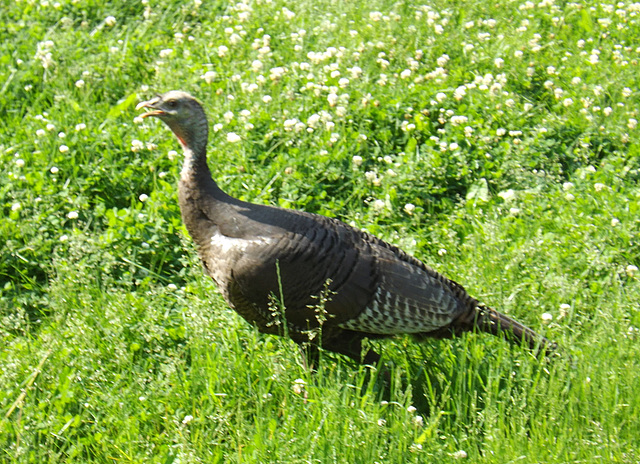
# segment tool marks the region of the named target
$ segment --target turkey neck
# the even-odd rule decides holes
[[[206,146],[208,137],[206,122],[202,125],[195,125],[177,135],[184,149],[184,160],[178,187],[179,203],[183,221],[194,241],[199,245],[210,239],[206,231],[207,227],[203,227],[203,221],[217,225],[223,205],[228,202],[231,198],[221,190],[212,178],[210,169],[207,164]]]

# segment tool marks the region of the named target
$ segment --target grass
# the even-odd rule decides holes
[[[147,462],[170,463],[211,462],[541,462],[636,462],[640,461],[639,232],[638,74],[640,9],[636,3],[507,2],[499,8],[488,1],[421,3],[403,2],[258,1],[245,3],[156,1],[135,2],[21,1],[0,5],[0,209],[0,401],[0,462]],[[202,271],[180,220],[175,187],[180,168],[177,142],[158,121],[135,121],[137,101],[175,87],[196,94],[207,108],[212,130],[209,163],[219,184],[229,193],[246,200],[301,209],[340,218],[394,243],[463,284],[473,295],[557,341],[569,356],[549,363],[491,336],[469,334],[454,340],[417,343],[407,338],[375,343],[391,376],[387,386],[369,370],[327,353],[317,374],[309,374],[296,347],[287,340],[259,334],[234,314]]]

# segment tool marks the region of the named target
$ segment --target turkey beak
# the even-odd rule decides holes
[[[151,116],[160,116],[166,113],[155,106],[160,102],[160,97],[156,97],[150,100],[141,102],[136,106],[136,110],[139,110],[143,108],[147,108],[152,109],[152,111],[148,111],[140,116],[143,118]]]

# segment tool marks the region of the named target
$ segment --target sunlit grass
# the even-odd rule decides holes
[[[278,2],[101,2],[83,1],[20,1],[0,7],[0,239],[0,459],[4,462],[363,462],[637,462],[640,458],[639,326],[638,58],[638,3],[474,2]],[[201,100],[209,113],[211,134],[209,162],[218,184],[238,198],[335,216],[394,243],[465,286],[476,297],[560,343],[563,357],[550,363],[494,337],[472,334],[450,341],[414,342],[408,338],[373,343],[384,355],[383,375],[326,353],[318,373],[310,375],[296,346],[288,340],[261,335],[230,311],[213,284],[203,274],[180,220],[175,187],[180,168],[179,145],[161,124],[135,118],[137,101],[170,89],[188,90]]]

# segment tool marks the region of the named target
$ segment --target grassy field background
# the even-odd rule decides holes
[[[640,463],[639,164],[640,3],[503,1],[394,2],[146,0],[136,2],[21,0],[0,4],[0,462],[15,463],[211,463],[215,462],[344,463],[477,462],[498,463]],[[210,119],[209,163],[217,181],[229,193],[244,200],[301,209],[340,218],[396,244],[463,285],[476,297],[557,341],[570,356],[550,363],[492,336],[469,334],[454,340],[414,343],[409,337],[376,343],[392,379],[386,387],[370,370],[326,354],[318,374],[308,374],[296,347],[289,341],[259,334],[228,308],[212,283],[203,275],[181,222],[175,193],[181,158],[177,141],[159,121],[137,119],[136,103],[171,88],[190,91],[204,103]]]

